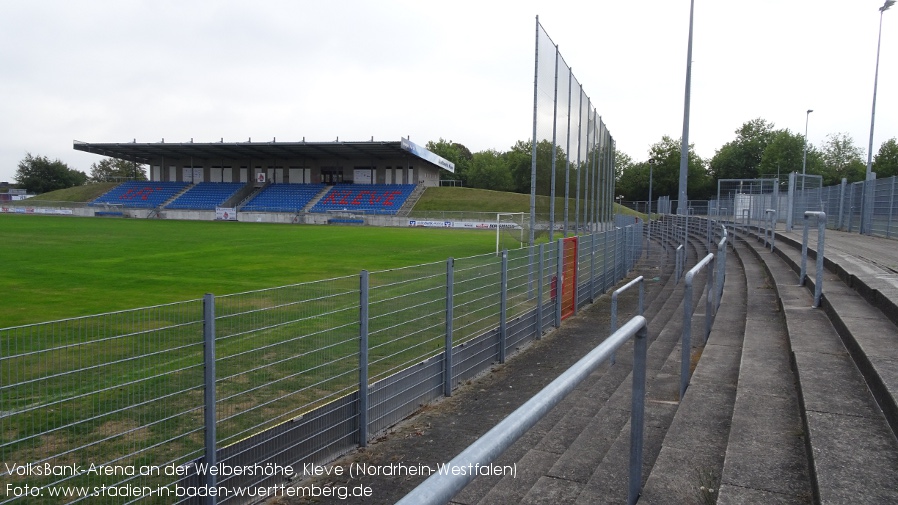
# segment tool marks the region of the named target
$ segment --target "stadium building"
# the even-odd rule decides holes
[[[294,223],[300,215],[344,213],[368,215],[396,215],[426,187],[439,185],[441,168],[454,173],[454,164],[403,137],[398,141],[322,142],[259,142],[165,143],[96,143],[74,142],[74,149],[149,166],[149,181],[131,181],[122,184],[92,202],[98,213],[125,213],[132,209],[148,209],[157,216],[179,219],[208,219],[211,211],[216,219],[237,220],[241,213],[290,214]],[[252,220],[283,221],[283,217],[253,215]],[[320,218],[304,218],[305,222],[321,222]]]

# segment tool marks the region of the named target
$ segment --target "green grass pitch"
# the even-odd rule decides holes
[[[489,231],[292,225],[228,222],[81,218],[46,216],[0,215],[0,255],[3,273],[0,277],[0,328],[200,298],[207,292],[219,295],[357,274],[364,269],[375,271],[488,253],[495,250],[495,234]],[[520,247],[510,237],[502,236],[508,248]]]

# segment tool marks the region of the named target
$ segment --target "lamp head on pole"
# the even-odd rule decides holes
[[[809,114],[813,112],[813,110],[809,109],[808,111],[807,109],[807,114]],[[893,1],[895,0],[891,0]]]
[[[879,7],[880,12],[885,12],[883,11],[887,10],[896,3],[896,0],[886,0],[884,4],[880,9]]]

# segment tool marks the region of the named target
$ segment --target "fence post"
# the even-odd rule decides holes
[[[796,172],[790,172],[788,180],[787,213],[786,218],[786,231],[790,233],[793,229],[793,225],[795,198],[795,194]]]
[[[840,185],[839,207],[839,211],[837,224],[836,229],[842,229],[844,224],[844,215],[845,201],[847,186],[847,178],[842,178]]]
[[[452,354],[453,344],[454,295],[454,258],[450,257],[447,261],[446,274],[446,318],[444,358],[444,396],[449,397],[452,395],[452,376],[453,358]]]
[[[204,343],[204,403],[205,445],[204,462],[210,467],[217,466],[216,405],[215,316],[215,299],[213,294],[209,293],[204,295],[203,313],[204,323],[203,329]],[[216,488],[216,477],[215,472],[206,472],[203,478],[207,491]],[[214,505],[218,502],[215,494],[210,492],[204,501],[208,505]]]
[[[602,293],[606,292],[607,288],[607,268],[608,246],[608,237],[612,230],[603,230],[604,242],[602,264],[602,287],[601,291]]]
[[[368,355],[369,347],[368,343],[369,297],[369,272],[363,269],[360,276],[360,329],[359,352],[359,382],[358,386],[359,390],[359,430],[358,434],[359,442],[360,447],[367,447],[368,405]]]
[[[555,327],[558,328],[561,326],[563,287],[564,280],[563,278],[564,266],[564,247],[563,240],[559,240],[555,242],[556,246],[556,263],[555,316]]]
[[[886,237],[891,239],[892,217],[894,206],[895,195],[896,179],[898,179],[898,176],[892,176],[890,199],[888,215],[888,221],[886,229]]]
[[[594,303],[595,299],[597,279],[596,276],[595,264],[596,244],[596,238],[597,232],[592,234],[591,233],[590,248],[590,281],[589,285],[590,295],[589,299],[590,303]]]
[[[544,260],[545,244],[541,243],[538,248],[539,259],[538,260],[538,285],[537,289],[536,326],[536,338],[537,340],[541,339],[543,323],[543,307],[544,285]]]
[[[503,249],[501,258],[500,313],[499,350],[499,363],[505,363],[506,355],[507,325],[507,286],[508,282],[507,278],[508,268],[508,251]]]

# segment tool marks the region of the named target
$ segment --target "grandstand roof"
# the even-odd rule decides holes
[[[176,159],[192,158],[197,159],[285,159],[290,158],[315,160],[320,159],[357,159],[361,157],[373,159],[394,159],[411,153],[402,143],[410,144],[407,140],[401,141],[317,142],[278,142],[274,140],[267,142],[243,142],[227,143],[223,142],[199,143],[190,142],[184,143],[93,143],[74,141],[73,149],[144,164],[149,164],[153,160],[162,157]],[[421,159],[442,168],[454,169],[424,158],[417,154]]]

